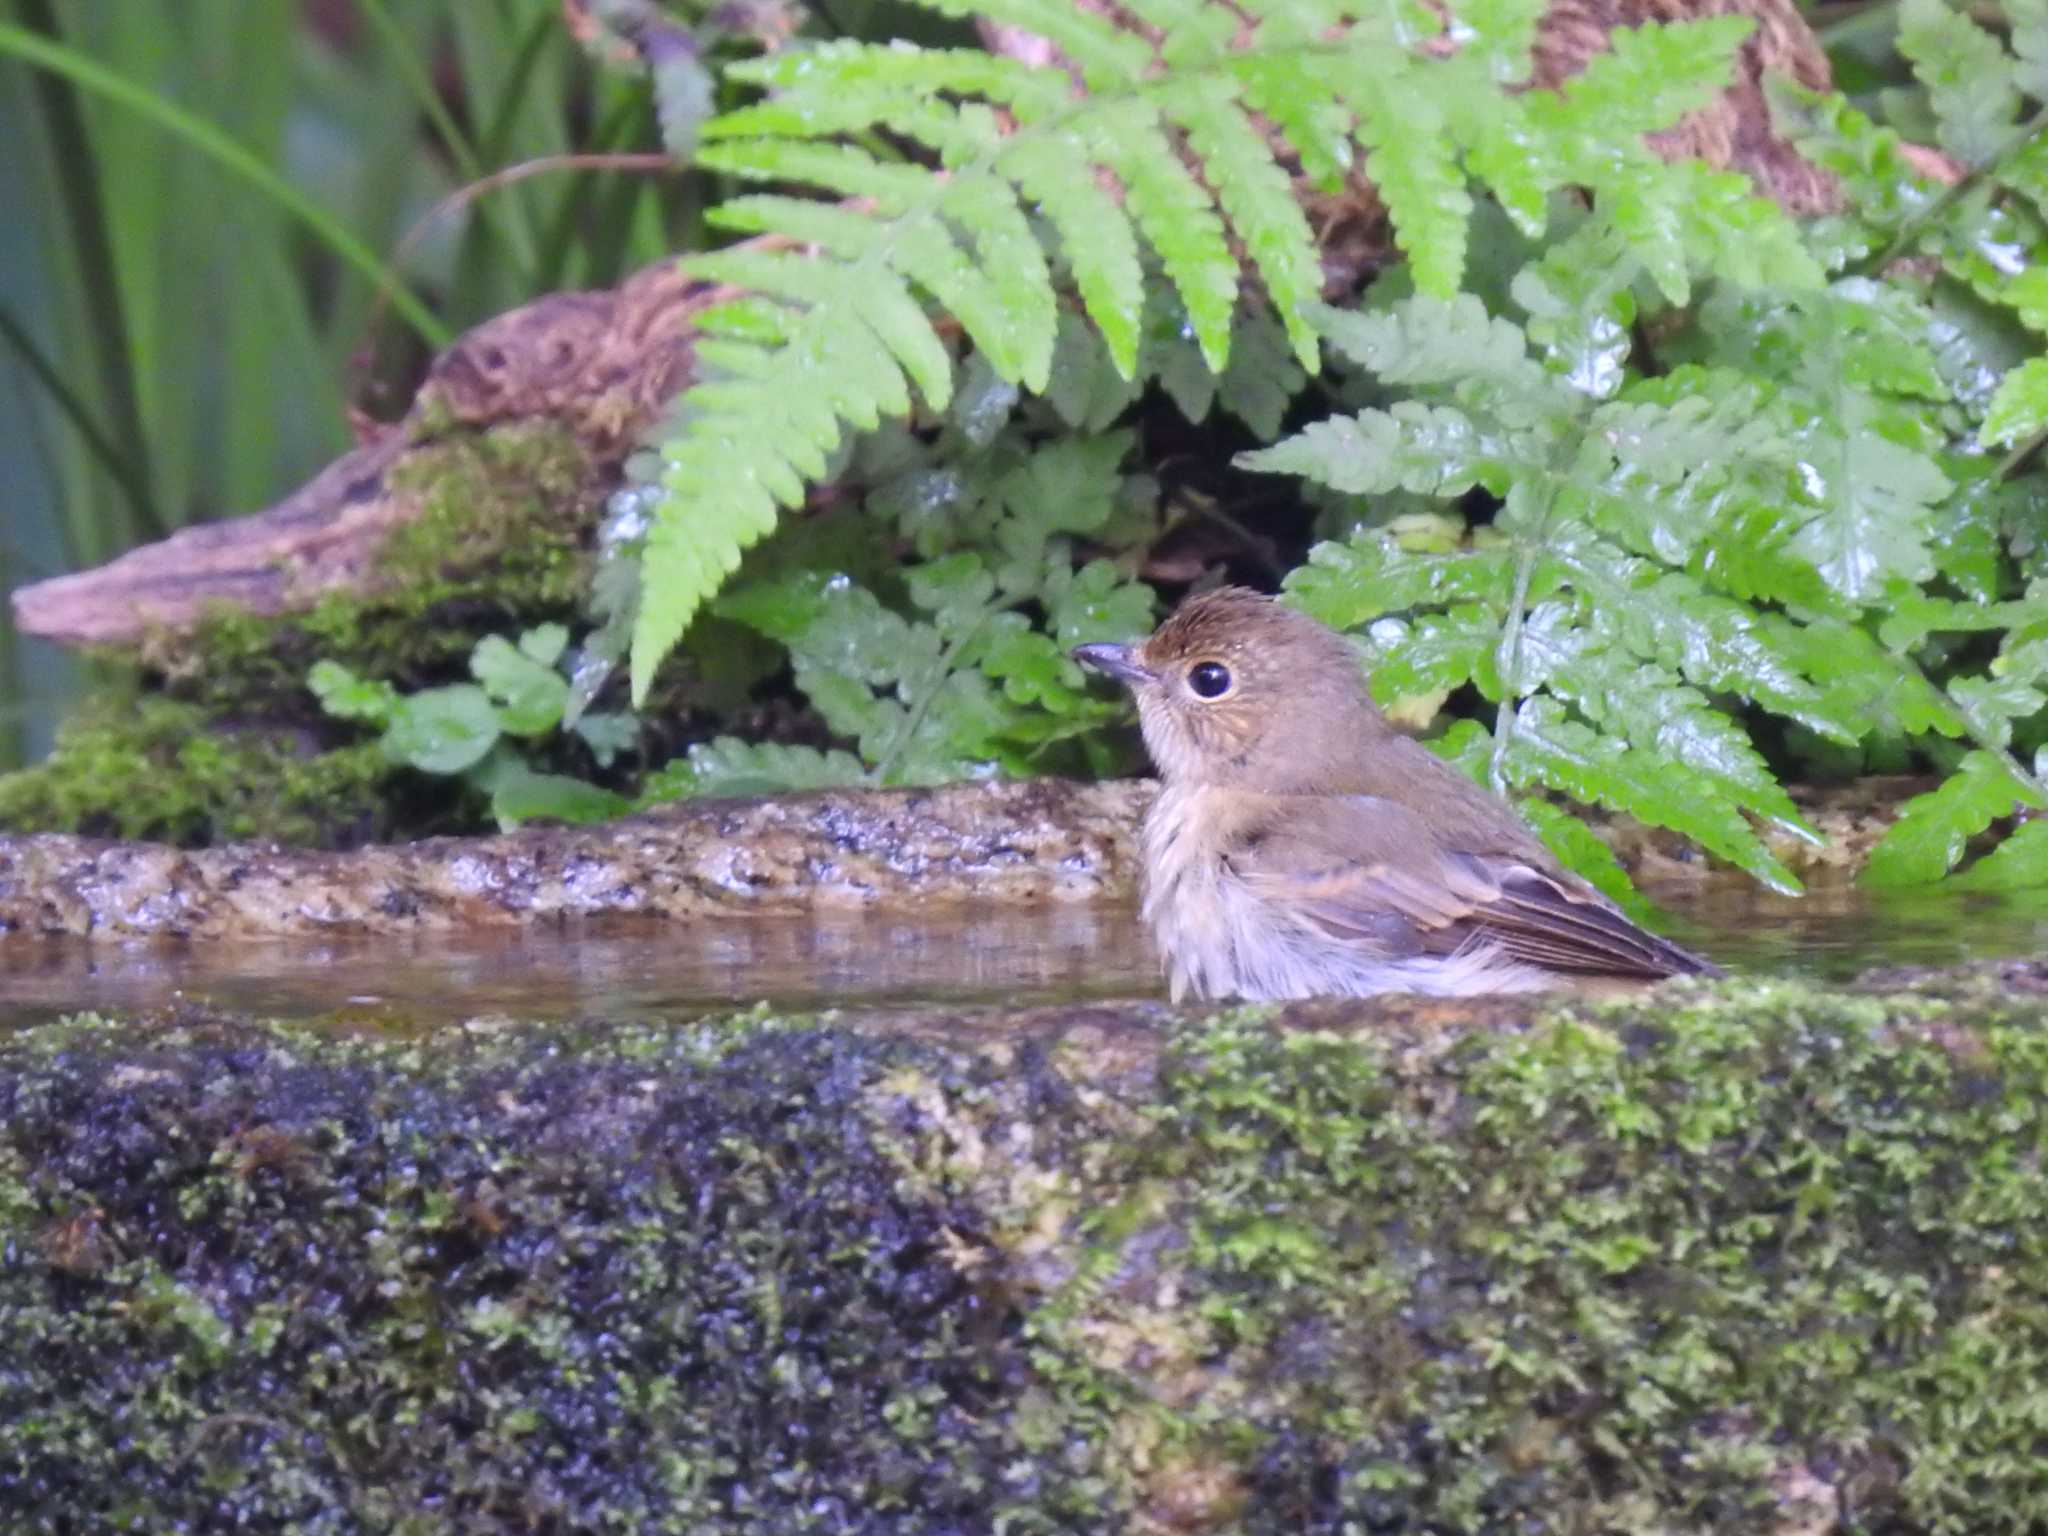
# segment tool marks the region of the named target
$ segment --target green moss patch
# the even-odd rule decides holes
[[[223,608],[189,633],[152,644],[148,659],[164,671],[174,692],[220,712],[317,714],[304,692],[305,673],[317,659],[333,659],[364,676],[394,679],[410,686],[460,673],[478,637],[573,614],[586,592],[595,489],[590,461],[570,433],[548,424],[518,423],[414,446],[391,476],[392,489],[421,497],[420,516],[394,533],[380,552],[370,595],[336,592],[304,612],[266,618]]]
[[[1726,983],[1445,1028],[1428,1009],[1264,1009],[1180,1015],[1138,1005],[908,1035],[826,1019],[552,1028],[481,1024],[428,1042],[349,1039],[199,1014],[126,1024],[77,1019],[0,1042],[0,1501],[23,1530],[918,1532],[1633,1530],[2032,1530],[2048,1519],[2048,1191],[2040,1175],[2048,1085],[2042,973],[2010,966],[2001,982],[1939,998]]]
[[[381,787],[393,770],[374,741],[325,751],[312,736],[288,728],[223,726],[198,706],[159,695],[134,697],[123,694],[89,703],[60,728],[53,751],[41,764],[0,777],[0,830],[12,832],[70,832],[190,846],[232,841],[272,841],[294,846],[331,847],[378,839],[391,831],[390,811]]]
[[[468,676],[467,661],[479,637],[574,614],[585,590],[594,489],[591,465],[572,436],[553,426],[517,424],[417,445],[393,475],[395,487],[421,496],[421,516],[393,535],[381,553],[371,595],[332,594],[305,612],[269,618],[222,608],[187,634],[159,637],[144,649],[162,689],[136,696],[125,689],[86,705],[64,727],[46,762],[0,778],[0,831],[64,831],[193,845],[249,840],[328,848],[441,829],[453,806],[445,786],[394,792],[393,767],[373,741],[325,716],[306,686],[307,672],[320,659],[340,660],[360,676],[393,680],[408,688]]]

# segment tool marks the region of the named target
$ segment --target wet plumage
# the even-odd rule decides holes
[[[1147,640],[1136,646],[1083,646],[1074,654],[1130,686],[1163,787],[1144,827],[1145,913],[1165,961],[1173,995],[1256,1000],[1401,991],[1448,995],[1540,990],[1573,978],[1651,979],[1712,970],[1706,962],[1636,926],[1602,895],[1560,866],[1513,809],[1392,727],[1373,704],[1350,642],[1310,618],[1246,590],[1224,589],[1192,598]]]

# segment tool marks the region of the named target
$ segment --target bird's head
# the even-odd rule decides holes
[[[1148,750],[1168,785],[1228,785],[1274,793],[1315,792],[1330,784],[1334,762],[1365,745],[1361,737],[1389,729],[1369,698],[1357,654],[1345,638],[1304,614],[1243,588],[1221,588],[1190,598],[1146,640],[1135,644],[1088,644],[1073,649],[1075,659],[1124,683],[1135,697]]]

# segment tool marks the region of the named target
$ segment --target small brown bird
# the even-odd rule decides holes
[[[1071,654],[1130,687],[1163,788],[1144,825],[1144,913],[1165,959],[1173,997],[1267,1000],[1402,991],[1447,996],[1540,990],[1587,978],[1646,980],[1715,970],[1709,963],[1637,927],[1605,898],[1560,865],[1510,807],[1389,724],[1369,697],[1358,659],[1346,639],[1307,616],[1245,589],[1223,588],[1192,598],[1140,645],[1084,644]]]

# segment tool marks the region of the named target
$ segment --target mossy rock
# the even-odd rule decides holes
[[[326,750],[304,730],[218,721],[200,706],[159,695],[136,696],[123,692],[92,699],[60,727],[52,753],[36,766],[0,776],[0,833],[69,832],[190,847],[215,843],[248,842],[322,848],[349,846],[390,835],[395,804],[384,788],[394,769],[374,740]]]
[[[524,1026],[488,1020],[428,1041],[365,1037],[199,1014],[119,1023],[86,1018],[20,1031],[0,1048],[0,1502],[20,1532],[205,1529],[308,1532],[783,1532],[2025,1531],[2048,1523],[2048,1190],[2039,1173],[2048,1104],[2048,968],[2015,965],[1943,986],[1854,995],[1787,983],[1681,984],[1621,1003],[1377,1004],[1186,1013],[1140,1003],[1045,1013]]]
[[[418,495],[421,511],[388,538],[358,590],[332,592],[306,611],[266,617],[223,607],[187,633],[160,637],[144,647],[145,662],[165,676],[170,691],[223,714],[318,713],[305,689],[305,675],[316,660],[334,659],[362,676],[391,679],[410,688],[460,672],[479,637],[573,616],[586,596],[600,484],[587,452],[562,428],[537,422],[502,424],[481,432],[459,432],[414,446],[391,476],[391,490]]]
[[[336,592],[302,613],[264,616],[222,608],[188,633],[157,637],[142,650],[151,687],[116,687],[85,703],[65,725],[45,762],[0,778],[0,831],[74,832],[195,846],[247,840],[325,849],[478,824],[473,805],[456,787],[400,777],[365,729],[326,718],[305,683],[312,664],[326,658],[409,689],[468,676],[468,657],[480,637],[573,617],[586,594],[598,485],[589,456],[563,428],[532,422],[420,443],[393,474],[394,488],[419,494],[421,515],[390,536],[362,592]],[[126,658],[114,658],[117,675],[132,671]]]

